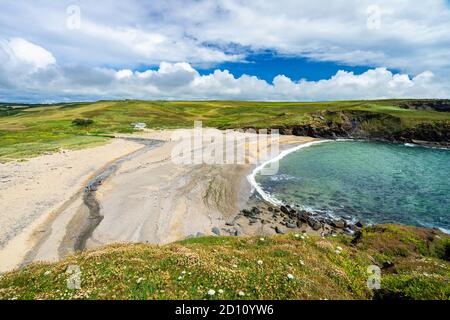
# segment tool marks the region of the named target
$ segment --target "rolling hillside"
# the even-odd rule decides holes
[[[73,103],[49,105],[22,105],[0,104],[0,162],[54,151],[60,148],[74,149],[107,141],[107,136],[117,132],[132,132],[131,122],[145,122],[148,128],[169,128],[192,127],[195,120],[203,121],[203,126],[221,128],[280,128],[282,133],[322,136],[327,137],[331,135],[344,136],[349,134],[364,138],[384,138],[430,140],[448,141],[450,133],[450,115],[446,100],[438,105],[445,105],[437,108],[425,100],[415,104],[408,100],[318,102],[291,103],[287,102],[197,101],[100,101],[92,103]],[[88,120],[88,122],[74,123],[75,119]]]

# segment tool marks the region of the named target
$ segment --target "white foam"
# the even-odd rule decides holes
[[[335,141],[333,140],[321,140],[319,141],[314,141],[303,144],[283,151],[275,157],[263,163],[255,168],[250,175],[247,176],[247,180],[248,180],[252,187],[252,193],[256,190],[259,195],[266,201],[275,205],[283,205],[282,201],[279,200],[264,191],[261,186],[256,181],[256,177],[257,173],[263,169],[267,165],[274,162],[279,161],[286,156],[291,153],[310,146],[326,142]]]
[[[409,143],[405,143],[404,146],[409,147],[418,147],[420,146],[415,144]]]

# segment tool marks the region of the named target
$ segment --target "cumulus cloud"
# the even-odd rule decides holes
[[[430,97],[443,98],[448,93],[449,85],[435,80],[435,75],[429,70],[412,77],[406,74],[394,73],[383,67],[371,69],[361,75],[339,70],[332,78],[317,81],[295,80],[282,75],[277,76],[269,83],[255,76],[247,75],[236,77],[227,70],[218,70],[203,76],[190,64],[186,62],[171,63],[161,62],[158,68],[141,71],[134,71],[130,69],[121,69],[117,70],[110,68],[70,66],[59,65],[50,52],[43,48],[24,39],[14,39],[14,41],[0,41],[0,100],[8,100],[12,97],[40,97],[40,101],[53,99],[60,100],[123,99],[127,98],[144,99],[228,99],[296,101],[358,99]],[[22,51],[26,47],[29,51]]]
[[[26,83],[26,81],[30,81],[39,80],[40,75],[44,76],[45,75],[51,73],[51,68],[55,65],[56,61],[53,55],[47,50],[24,39],[18,38],[13,38],[8,40],[4,40],[0,39],[0,85],[7,87],[11,87]]]
[[[56,61],[52,54],[43,48],[32,43],[26,40],[19,38],[13,38],[8,41],[4,41],[0,42],[0,46],[4,54],[9,56],[7,58],[9,64],[13,64],[22,62],[27,64],[34,70],[38,69],[45,68],[50,65],[55,63]]]
[[[325,6],[322,1],[298,0],[261,1],[257,0],[209,0],[187,1],[178,0],[130,1],[99,0],[94,2],[82,0],[76,2],[81,12],[80,28],[73,29],[67,28],[68,13],[66,9],[73,1],[38,0],[32,4],[27,0],[0,2],[0,99],[5,100],[19,99],[40,100],[44,99],[139,98],[216,99],[223,98],[278,100],[310,100],[389,97],[448,97],[450,65],[450,4],[443,0],[344,0],[328,1]],[[246,56],[267,50],[276,54],[307,58],[316,61],[330,61],[352,66],[360,65],[372,68],[361,76],[341,71],[329,79],[314,82],[278,76],[270,83],[249,74],[238,78],[225,70],[217,70],[208,75],[200,75],[197,70],[206,67],[211,68],[225,62],[246,60]]]
[[[0,5],[0,36],[5,38],[16,37],[31,38],[52,52],[61,63],[69,62],[87,66],[119,65],[133,69],[142,65],[156,65],[163,61],[174,62],[187,61],[194,65],[211,64],[245,59],[246,53],[269,49],[278,53],[306,57],[316,60],[331,61],[352,65],[382,66],[410,74],[418,74],[428,70],[439,76],[447,76],[450,71],[450,4],[443,0],[341,0],[329,1],[291,0],[266,1],[254,0],[200,0],[196,1],[166,0],[143,1],[139,0],[120,1],[106,0],[77,2],[81,11],[81,28],[76,30],[66,28],[67,8],[73,1],[38,0],[31,5],[29,0],[3,1]]]

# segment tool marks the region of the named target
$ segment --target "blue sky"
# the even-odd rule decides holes
[[[333,62],[316,61],[302,57],[288,56],[280,56],[273,52],[266,52],[268,53],[251,54],[246,57],[246,61],[242,62],[226,62],[210,68],[197,68],[201,75],[211,74],[215,69],[228,70],[234,75],[239,77],[244,74],[257,76],[259,78],[271,83],[277,75],[283,75],[296,80],[305,79],[311,81],[317,81],[323,79],[328,79],[334,75],[340,70],[348,71],[357,74],[361,74],[374,67],[372,66],[351,66],[340,64]]]
[[[225,99],[303,101],[392,98],[450,98],[450,6],[447,0],[317,0],[281,0],[272,2],[255,0],[177,0],[127,1],[109,0],[89,1],[18,0],[0,2],[0,101],[40,102],[109,99]]]

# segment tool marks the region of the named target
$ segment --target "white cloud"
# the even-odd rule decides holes
[[[94,2],[85,0],[75,1],[81,10],[81,29],[67,29],[67,8],[73,1],[35,0],[0,1],[0,100],[24,99],[101,98],[219,98],[287,100],[392,97],[448,97],[450,66],[450,4],[443,0],[338,0],[332,1],[288,0],[271,1],[249,0],[209,0],[187,1],[178,0],[130,1],[99,0]],[[318,61],[331,61],[348,65],[363,65],[373,68],[360,76],[341,71],[329,79],[313,82],[287,78],[280,75],[271,84],[250,75],[237,78],[225,71],[217,71],[202,77],[196,69],[216,66],[224,62],[244,60],[247,54],[269,50],[278,54],[306,58]],[[369,27],[376,16],[373,8],[378,8],[380,21],[373,28]]]
[[[333,1],[287,0],[271,1],[249,0],[204,0],[192,1],[170,0],[156,0],[149,2],[131,0],[126,2],[107,0],[77,2],[81,10],[81,27],[78,31],[66,28],[67,13],[66,9],[73,1],[38,0],[32,4],[26,0],[17,0],[13,2],[3,1],[0,5],[0,38],[18,37],[30,39],[51,51],[62,65],[67,63],[98,67],[111,66],[133,68],[144,65],[157,65],[162,61],[174,62],[187,61],[193,65],[212,64],[243,59],[248,50],[255,51],[269,49],[281,54],[287,54],[354,65],[383,66],[410,74],[418,74],[428,70],[441,77],[447,76],[450,71],[450,5],[445,0],[337,0]],[[368,22],[378,18],[370,8],[379,8],[379,27],[369,29]],[[247,50],[235,52],[236,45]]]
[[[46,68],[48,66],[55,63],[56,61],[52,54],[43,48],[32,43],[26,40],[19,38],[14,38],[8,41],[3,41],[0,45],[3,51],[8,54],[10,60],[19,60],[28,64],[34,69]]]
[[[121,80],[122,79],[127,79],[132,77],[133,73],[132,71],[127,69],[125,69],[117,71],[116,75],[115,75],[117,79]]]
[[[44,53],[26,59],[13,53],[8,41],[3,41],[0,52],[0,101],[18,97],[43,100],[78,100],[134,98],[139,99],[229,99],[295,101],[388,98],[417,97],[445,97],[449,91],[449,85],[435,80],[434,74],[429,70],[412,77],[405,74],[395,74],[385,68],[375,68],[357,76],[353,72],[339,71],[331,78],[318,81],[295,81],[283,75],[276,76],[271,84],[254,76],[244,75],[237,78],[227,70],[217,70],[207,75],[202,75],[186,62],[175,63],[161,62],[158,69],[141,71],[133,71],[129,69],[116,70],[108,68],[69,66],[60,66],[45,49],[22,39],[15,39],[16,43],[26,44],[34,52]],[[11,58],[16,61],[11,64]]]

